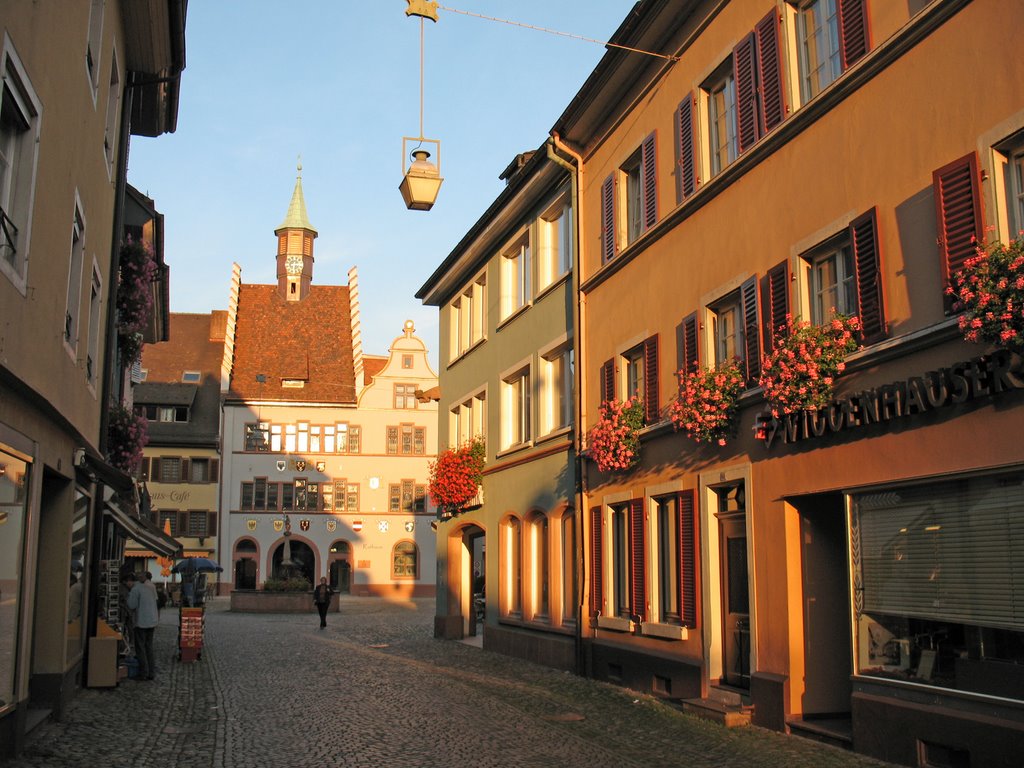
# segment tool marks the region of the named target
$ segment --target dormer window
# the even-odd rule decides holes
[[[197,371],[184,371],[181,379],[183,383],[199,383],[201,379],[201,372]]]

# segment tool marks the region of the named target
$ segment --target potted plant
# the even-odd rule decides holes
[[[118,328],[119,346],[125,367],[130,366],[141,358],[142,334],[150,321],[153,307],[152,283],[156,277],[158,268],[152,249],[147,243],[130,238],[121,246],[120,255],[116,304],[118,312]]]
[[[966,260],[961,269],[952,274],[946,292],[954,299],[953,310],[961,313],[958,324],[966,340],[975,343],[987,343],[1003,347],[1018,353],[1024,351],[1024,236],[1007,244],[995,243],[988,247],[976,245],[976,255]]]
[[[479,493],[486,453],[484,439],[477,437],[462,445],[445,450],[429,466],[429,493],[433,502],[438,507],[438,517],[445,520],[469,507]]]
[[[143,456],[143,448],[148,442],[148,424],[145,415],[121,406],[110,409],[107,436],[107,459],[114,466],[130,475],[135,475]]]
[[[700,443],[725,445],[728,438],[735,436],[739,397],[744,389],[745,381],[738,360],[733,359],[716,368],[694,370],[687,374],[682,369],[678,373],[680,384],[680,393],[670,407],[669,415],[676,430],[682,430],[692,439]]]
[[[759,382],[770,410],[775,417],[804,410],[814,410],[827,406],[831,400],[835,380],[845,369],[845,358],[858,348],[857,336],[861,326],[858,318],[835,313],[831,320],[819,326],[806,321],[795,321],[788,315],[786,330],[776,338],[774,348],[764,361]]]
[[[643,425],[644,417],[642,401],[635,396],[624,401],[608,400],[602,403],[598,420],[588,433],[588,454],[595,462],[599,471],[604,472],[629,469],[639,461],[640,447],[638,432]]]

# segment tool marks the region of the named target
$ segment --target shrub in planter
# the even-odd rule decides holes
[[[312,590],[312,586],[309,580],[304,577],[298,576],[294,576],[286,579],[274,578],[266,579],[263,585],[264,591],[273,592],[300,592]]]
[[[111,408],[109,415],[107,441],[107,459],[115,467],[131,475],[135,474],[143,456],[143,449],[148,442],[148,423],[146,417],[122,406]]]
[[[682,430],[692,439],[700,443],[725,445],[728,438],[735,436],[738,411],[738,399],[744,389],[745,381],[738,360],[734,359],[715,369],[695,370],[686,375],[681,369],[678,374],[680,381],[680,393],[670,407],[669,415],[676,430]]]
[[[953,310],[961,313],[958,325],[966,340],[975,343],[987,343],[1004,347],[1016,352],[1024,352],[1024,236],[1007,244],[995,243],[988,247],[977,246],[975,256],[966,260],[961,269],[952,274],[946,292],[954,299]]]
[[[639,461],[640,447],[638,432],[642,427],[644,417],[642,401],[634,397],[625,401],[609,400],[602,403],[598,420],[588,433],[588,454],[595,462],[599,471],[604,472],[630,469]]]
[[[428,490],[433,502],[437,507],[439,516],[446,518],[463,511],[477,495],[481,484],[486,453],[484,439],[475,438],[466,444],[443,451],[436,460],[429,465],[429,483]]]

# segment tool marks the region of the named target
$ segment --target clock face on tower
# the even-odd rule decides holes
[[[297,275],[302,272],[303,264],[303,256],[291,255],[286,258],[286,270],[289,275]]]

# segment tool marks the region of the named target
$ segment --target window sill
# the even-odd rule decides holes
[[[529,301],[522,305],[500,320],[495,330],[500,330],[521,315],[532,306],[533,302]]]
[[[606,629],[623,632],[632,632],[635,626],[631,619],[609,616],[597,616],[597,626],[602,629]]]
[[[534,442],[534,443],[538,445],[542,443],[550,441],[560,437],[567,436],[572,432],[572,426],[562,427],[537,437]]]
[[[528,441],[516,444],[502,450],[496,454],[495,458],[499,459],[533,447],[533,441]]]
[[[539,290],[534,300],[536,302],[544,297],[566,282],[572,270],[570,270],[556,278],[550,284]]]
[[[449,368],[455,365],[483,344],[487,339],[486,335],[484,335],[448,362],[446,367]]]
[[[646,622],[641,624],[641,634],[645,636],[650,636],[679,641],[688,639],[688,628],[680,625]]]

